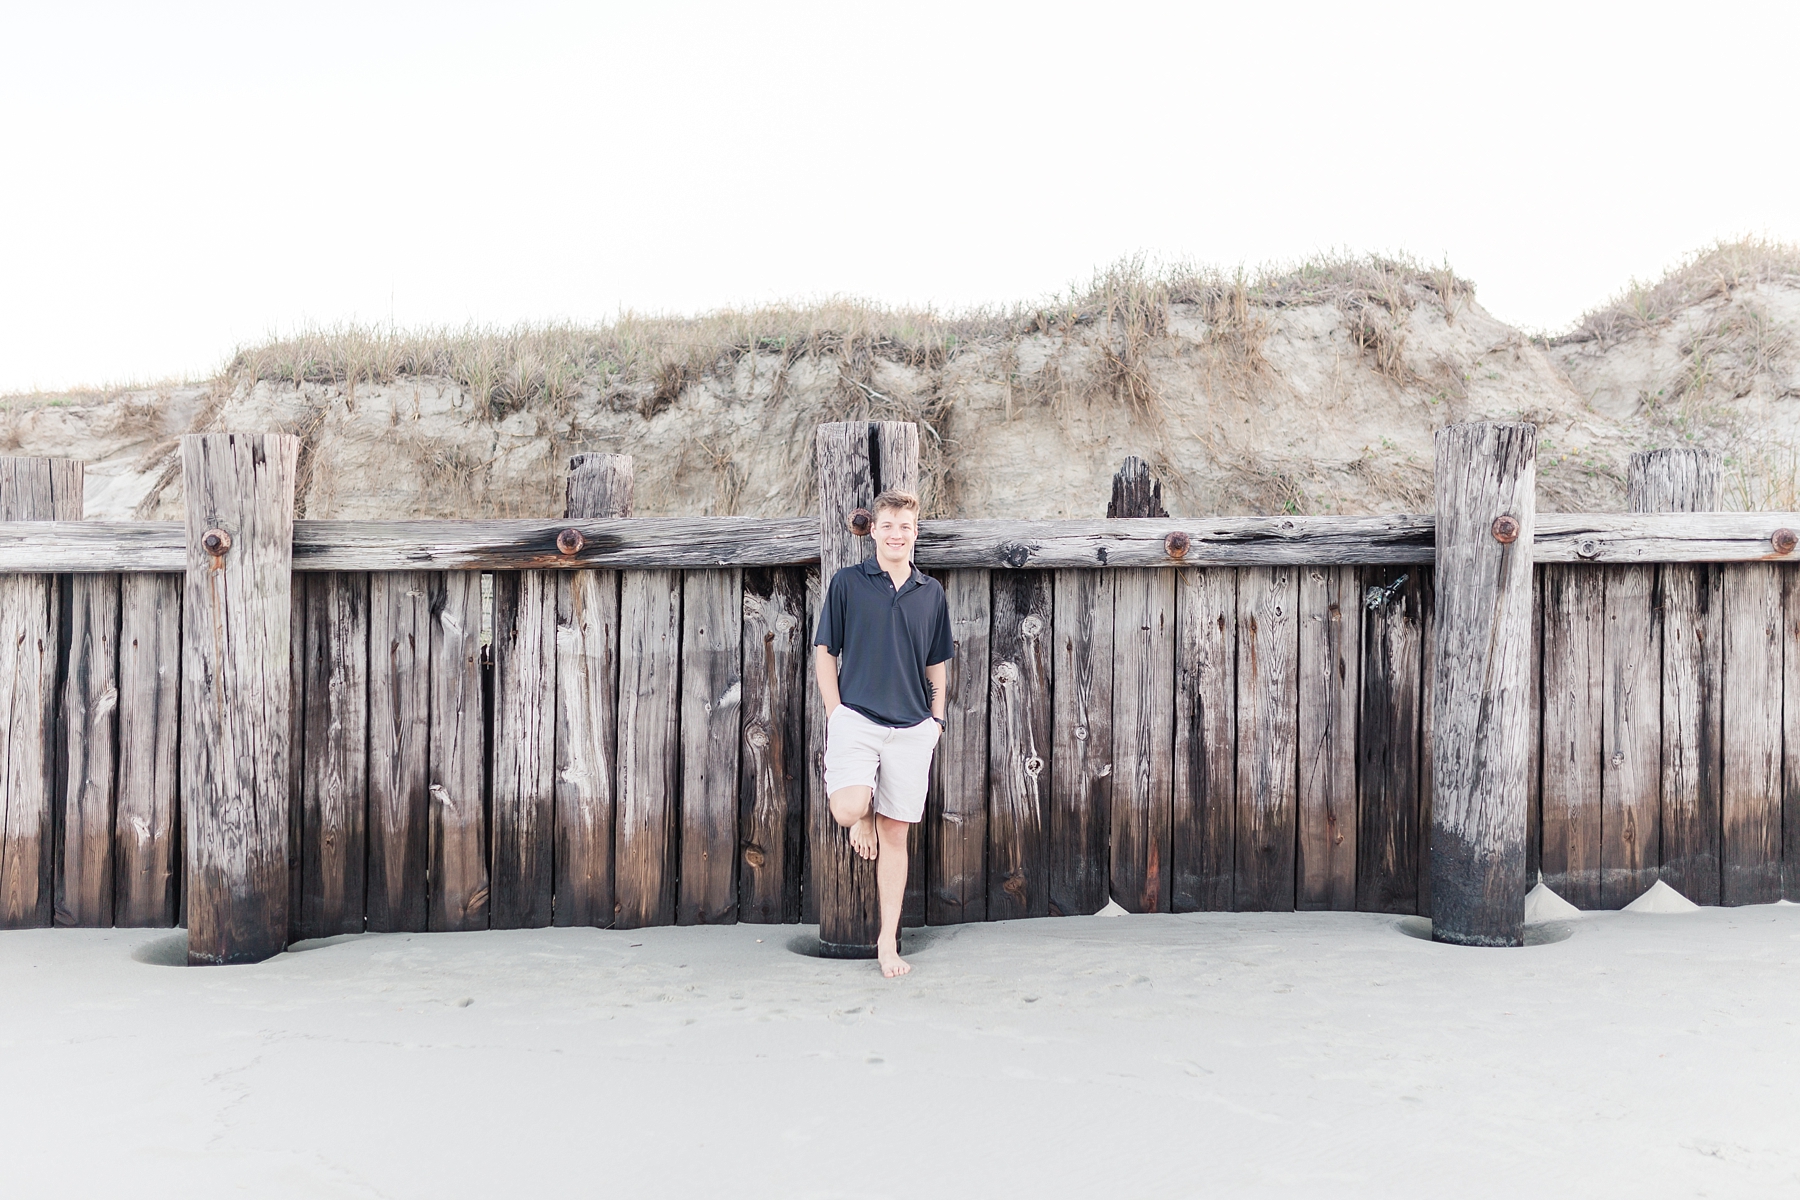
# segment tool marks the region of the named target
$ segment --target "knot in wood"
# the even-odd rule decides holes
[[[1771,537],[1771,545],[1776,552],[1785,555],[1793,552],[1800,543],[1800,536],[1790,529],[1784,527],[1776,530]]]
[[[1042,632],[1043,622],[1041,618],[1034,614],[1029,614],[1021,619],[1019,629],[1021,636],[1025,638],[1034,638]]]
[[[872,529],[872,516],[867,509],[859,507],[851,512],[847,519],[847,525],[850,531],[857,537],[868,537]]]
[[[1083,725],[1076,725],[1073,730],[1073,735],[1076,740],[1086,740],[1090,734],[1087,726]]]
[[[232,539],[228,532],[219,528],[207,529],[202,536],[201,541],[202,548],[210,555],[216,558],[222,557],[231,549]]]
[[[767,729],[759,722],[753,722],[746,725],[743,736],[746,744],[752,748],[759,749],[765,748],[769,743],[769,735]]]
[[[1492,535],[1496,541],[1502,544],[1509,544],[1515,541],[1520,531],[1520,523],[1516,517],[1509,514],[1503,514],[1495,519],[1491,528]]]
[[[994,677],[997,682],[1003,685],[1011,684],[1017,681],[1019,677],[1019,669],[1016,663],[1010,662],[1002,662],[994,669]]]
[[[765,863],[766,859],[764,851],[759,847],[752,845],[744,847],[744,860],[747,865],[753,868],[761,868]]]
[[[1165,549],[1168,557],[1175,559],[1183,559],[1190,546],[1190,540],[1189,535],[1181,531],[1173,531],[1165,537]]]
[[[995,554],[1001,565],[1015,569],[1025,568],[1031,557],[1031,547],[1023,543],[1007,541],[1001,543],[996,547]]]
[[[1042,773],[1043,765],[1043,761],[1040,757],[1032,756],[1025,759],[1024,768],[1028,776],[1035,778]]]
[[[567,528],[557,534],[556,543],[559,553],[565,556],[572,556],[580,552],[585,544],[585,539],[577,529]]]

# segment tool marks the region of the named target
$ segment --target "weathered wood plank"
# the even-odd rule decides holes
[[[500,570],[607,568],[709,568],[807,564],[817,561],[816,524],[805,518],[692,517],[596,520],[374,521],[296,521],[296,571]],[[916,561],[925,568],[1130,568],[1150,566],[1428,564],[1433,561],[1432,518],[1412,515],[1377,517],[1238,517],[1039,521],[942,519],[922,521]],[[1771,540],[1779,529],[1800,530],[1800,512],[1543,515],[1533,561],[1611,563],[1800,561],[1800,550],[1779,553]],[[184,532],[178,522],[55,522],[42,525],[0,521],[0,573],[162,572],[178,570],[185,554]],[[557,547],[557,536],[571,527],[583,535],[583,549],[566,556]],[[1173,531],[1187,534],[1191,546],[1181,558],[1170,557],[1165,539]]]
[[[182,580],[180,575],[134,574],[121,577],[121,628],[119,639],[118,781],[115,820],[115,869],[114,924],[121,927],[167,927],[175,924],[182,871],[179,843],[177,774]]]
[[[1176,640],[1171,911],[1230,911],[1235,872],[1236,826],[1237,572],[1229,567],[1205,571],[1177,572],[1177,633]]]
[[[682,575],[674,570],[627,571],[621,575],[617,801],[615,867],[615,927],[632,928],[673,924],[675,919],[677,810],[680,766],[679,699]]]
[[[858,857],[850,848],[847,832],[839,828],[828,813],[829,798],[823,787],[822,768],[825,715],[818,713],[820,775],[816,790],[809,792],[811,837],[811,880],[817,884],[821,944],[828,955],[838,957],[873,957],[879,922],[879,900],[874,863]],[[870,552],[867,543],[850,531],[846,521],[855,508],[870,508],[880,487],[875,452],[879,432],[868,422],[821,423],[816,433],[816,456],[820,496],[820,515],[817,530],[822,586],[827,587],[837,571],[862,560]]]
[[[56,746],[55,740],[61,597],[55,581],[42,577],[0,574],[0,646],[5,647],[8,686],[0,692],[0,833],[0,929],[51,925],[53,919]],[[81,528],[83,468],[79,462],[38,458],[0,458],[0,516],[30,534],[37,523],[60,521]]]
[[[64,591],[66,669],[63,673],[59,775],[60,812],[54,923],[65,926],[110,927],[114,922],[114,844],[120,578],[116,575],[73,576]]]
[[[805,569],[806,607],[805,697],[804,702],[805,771],[803,778],[805,800],[802,824],[804,843],[802,871],[802,921],[811,925],[819,922],[819,900],[822,888],[820,873],[823,857],[833,852],[832,838],[835,825],[829,813],[829,797],[824,787],[823,760],[827,722],[818,680],[816,658],[811,642],[823,601],[824,585],[817,567]]]
[[[1768,903],[1781,898],[1782,826],[1782,604],[1779,568],[1772,564],[1741,564],[1722,567],[1723,630],[1722,671],[1721,877],[1720,900],[1725,905]]]
[[[1536,429],[1527,423],[1472,423],[1447,426],[1436,433],[1435,478],[1437,526],[1433,678],[1430,908],[1434,940],[1464,945],[1511,946],[1523,944],[1529,700]]]
[[[1697,904],[1715,905],[1720,902],[1720,860],[1722,740],[1722,569],[1711,565],[1665,565],[1657,574],[1663,633],[1661,791],[1662,880]]]
[[[994,580],[991,634],[988,845],[987,914],[990,921],[1050,914],[1047,810],[1050,793],[1054,578],[1051,572],[1009,572]]]
[[[1113,665],[1113,578],[1097,570],[1065,570],[1054,573],[1052,608],[1052,723],[1048,811],[1049,911],[1054,915],[1087,915],[1101,910],[1109,899],[1110,858],[1108,818],[1112,777],[1111,740]]]
[[[1420,688],[1418,847],[1418,912],[1432,912],[1431,887],[1435,789],[1435,763],[1432,748],[1434,741],[1436,660],[1438,651],[1436,636],[1435,568],[1420,568],[1420,575],[1423,592],[1421,603],[1421,677]]]
[[[369,668],[368,835],[366,923],[371,932],[425,931],[428,927],[429,794],[431,578],[423,572],[394,572],[369,575]]]
[[[1171,701],[1175,691],[1176,573],[1163,570],[1126,570],[1117,573],[1114,598],[1113,781],[1110,826],[1110,885],[1113,899],[1131,912],[1170,912],[1172,889],[1174,718]]]
[[[1364,610],[1360,588],[1361,571],[1354,567],[1311,567],[1300,570],[1298,701],[1297,733],[1299,749],[1296,907],[1303,910],[1351,910],[1355,909],[1357,720],[1360,686],[1361,615]]]
[[[555,821],[555,925],[609,927],[614,923],[614,769],[617,758],[620,575],[611,571],[566,572],[557,578]]]
[[[1600,908],[1617,909],[1634,900],[1656,881],[1660,860],[1661,638],[1654,608],[1654,567],[1604,567],[1605,639],[1602,670],[1603,710]]]
[[[1542,571],[1542,716],[1541,867],[1544,883],[1576,907],[1589,910],[1601,907],[1602,827],[1602,766],[1605,620],[1605,580],[1602,568],[1553,564]]]
[[[927,809],[928,835],[928,923],[935,925],[987,920],[986,852],[991,610],[990,572],[982,570],[935,572],[945,590],[955,650],[949,671],[945,730],[935,751]]]
[[[430,575],[431,610],[428,793],[429,878],[428,925],[433,933],[487,928],[489,911],[486,803],[484,793],[485,723],[480,636],[482,613],[481,575],[476,572],[443,572]]]
[[[290,750],[301,777],[301,838],[288,852],[300,858],[300,904],[291,918],[295,938],[316,938],[363,931],[366,904],[368,844],[367,829],[369,577],[334,572],[309,578],[297,617],[302,630],[302,656],[295,667],[304,673],[304,703],[300,738]]]
[[[1527,880],[1534,885],[1541,877],[1542,814],[1541,793],[1543,740],[1542,701],[1542,661],[1543,655],[1542,618],[1542,567],[1533,567],[1533,603],[1530,693],[1531,713],[1529,719],[1528,741],[1531,751],[1528,771],[1527,846]]]
[[[681,749],[680,862],[676,919],[679,924],[729,924],[737,921],[737,893],[739,748],[742,735],[742,664],[743,600],[741,571],[686,571],[683,583],[683,626],[681,650],[680,745]]]
[[[744,571],[742,643],[743,707],[738,820],[742,845],[739,872],[738,917],[753,924],[800,921],[805,793],[805,663],[810,657],[804,571],[798,568],[752,568]]]
[[[1299,570],[1292,568],[1244,568],[1238,577],[1237,806],[1233,908],[1240,911],[1294,911],[1296,891],[1298,647]]]
[[[497,929],[549,927],[553,919],[555,821],[556,643],[556,579],[549,572],[501,572],[494,575],[492,636],[493,686],[491,806],[490,926]]]
[[[1365,571],[1361,700],[1358,723],[1358,827],[1357,908],[1361,911],[1414,914],[1418,909],[1423,704],[1424,609],[1430,593],[1423,569]]]
[[[569,571],[557,578],[554,918],[556,925],[610,927],[614,920],[615,777],[619,648],[619,575],[612,571]],[[566,484],[565,518],[617,519],[631,517],[634,497],[634,462],[630,455],[586,454],[571,457]]]
[[[200,434],[183,436],[181,450],[189,548],[183,602],[181,745],[188,884],[188,957],[191,965],[259,961],[283,950],[288,936],[288,823],[292,520],[298,438],[287,435]],[[202,547],[202,535],[212,527],[230,533],[230,549],[216,558]]]
[[[1783,788],[1783,899],[1800,902],[1800,571],[1786,569],[1781,571],[1783,590]]]

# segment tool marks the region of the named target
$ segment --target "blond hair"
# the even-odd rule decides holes
[[[895,488],[883,490],[875,499],[872,511],[877,516],[882,510],[910,511],[917,521],[920,509],[920,501],[915,493]]]

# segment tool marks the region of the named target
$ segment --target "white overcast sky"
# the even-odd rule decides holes
[[[605,320],[623,308],[672,313],[838,293],[948,308],[1042,297],[1125,254],[1249,266],[1329,249],[1404,252],[1454,265],[1498,317],[1548,330],[1715,239],[1756,233],[1800,242],[1800,93],[1794,88],[1800,5],[1360,4],[598,3],[107,4],[3,2],[0,27],[0,392],[207,374],[241,343],[303,327],[353,321],[418,325]]]

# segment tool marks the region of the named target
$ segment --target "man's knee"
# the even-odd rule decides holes
[[[876,823],[879,841],[885,847],[891,847],[896,850],[904,851],[907,846],[910,830],[910,823],[878,815]]]
[[[847,828],[855,824],[868,814],[872,800],[872,788],[856,786],[841,789],[829,796],[829,807],[834,820],[841,826]]]

